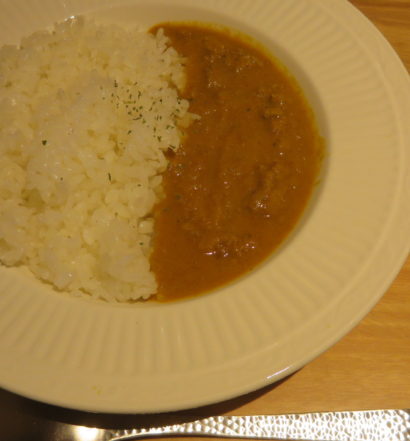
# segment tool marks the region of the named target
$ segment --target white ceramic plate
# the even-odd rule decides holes
[[[16,42],[23,36],[74,14],[89,13],[101,19],[148,26],[165,20],[195,20],[217,22],[246,32],[265,44],[297,77],[315,110],[328,150],[322,184],[308,212],[296,231],[278,253],[251,275],[217,292],[192,300],[163,305],[114,306],[75,299],[54,292],[19,270],[0,269],[0,386],[38,400],[83,410],[115,412],[154,412],[179,409],[207,404],[242,394],[280,379],[299,368],[338,340],[358,322],[378,300],[396,275],[409,249],[410,184],[409,177],[409,79],[398,58],[383,38],[366,19],[345,0],[266,0],[1,0],[0,43]]]

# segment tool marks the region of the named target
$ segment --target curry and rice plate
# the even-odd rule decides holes
[[[311,110],[296,82],[265,53],[238,37],[204,26],[165,23],[146,32],[75,19],[56,25],[52,31],[38,32],[23,40],[20,46],[7,46],[0,49],[0,261],[6,266],[27,266],[38,278],[59,290],[107,301],[132,301],[151,297],[163,301],[200,294],[228,282],[249,271],[266,258],[286,237],[303,211],[316,180],[323,150]]]

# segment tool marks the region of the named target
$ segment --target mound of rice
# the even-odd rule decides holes
[[[180,129],[191,117],[188,111],[188,102],[179,98],[177,88],[183,87],[184,73],[181,57],[168,45],[167,39],[160,31],[154,36],[141,31],[101,25],[78,19],[56,25],[52,31],[38,32],[23,40],[20,47],[6,45],[0,51],[0,261],[7,266],[27,266],[36,276],[61,290],[111,301],[124,301],[149,297],[156,292],[156,281],[149,264],[153,227],[152,210],[161,193],[161,174],[168,165],[164,153],[168,148],[177,149],[181,138]]]

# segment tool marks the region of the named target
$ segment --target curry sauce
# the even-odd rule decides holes
[[[295,81],[265,53],[242,39],[221,31],[194,25],[163,24],[157,27],[163,28],[173,47],[186,58],[187,83],[182,95],[190,102],[190,111],[200,116],[187,130],[182,147],[177,152],[169,151],[170,164],[164,176],[165,197],[156,208],[154,246],[151,263],[159,285],[157,299],[163,301],[196,295],[220,286],[249,271],[271,254],[290,232],[305,208],[317,177],[323,149],[310,108]]]

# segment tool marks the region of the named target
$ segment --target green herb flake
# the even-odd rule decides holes
[[[45,146],[46,145],[48,141],[47,140],[43,140],[41,141],[43,146]]]

